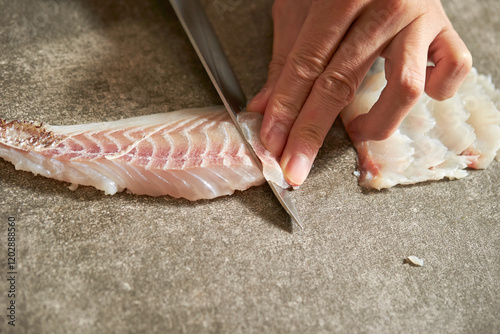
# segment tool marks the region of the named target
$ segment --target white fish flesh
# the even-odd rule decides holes
[[[424,260],[419,258],[416,256],[411,255],[406,258],[404,262],[409,264],[412,266],[418,267],[422,267],[424,264]]]
[[[478,74],[477,70],[473,69],[455,96],[445,101],[437,101],[424,94],[419,101],[406,117],[396,132],[386,140],[353,142],[358,154],[358,169],[355,173],[359,178],[359,184],[365,187],[379,189],[392,187],[397,184],[410,184],[430,180],[436,180],[444,178],[455,179],[467,176],[466,168],[485,169],[495,158],[500,159],[500,91],[495,89],[490,77]],[[349,106],[340,114],[346,126],[357,116],[368,112],[379,96],[386,83],[383,70],[375,70],[366,77]]]
[[[78,185],[90,185],[102,190],[108,195],[127,189],[132,193],[156,196],[167,195],[186,198],[190,200],[207,199],[231,194],[236,190],[243,190],[265,182],[262,173],[252,160],[246,147],[224,107],[210,107],[208,108],[183,110],[110,122],[67,126],[54,126],[25,122],[0,120],[0,157],[14,164],[16,169],[28,171],[51,178],[72,183],[73,190]],[[263,164],[265,176],[282,187],[287,187],[277,159],[264,149],[258,138],[262,117],[259,113],[241,113],[238,119],[246,135]]]

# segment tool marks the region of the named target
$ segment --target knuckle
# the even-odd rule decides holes
[[[472,67],[472,57],[469,51],[467,49],[467,51],[456,54],[450,59],[450,64],[455,71],[459,77],[467,75],[470,71]]]
[[[285,64],[286,58],[287,57],[280,54],[274,54],[271,61],[269,66],[272,67],[283,67]]]
[[[300,139],[301,143],[311,154],[315,154],[323,144],[324,136],[325,136],[324,131],[320,124],[309,123],[304,125],[297,129],[295,135]]]
[[[347,105],[352,99],[356,90],[357,86],[354,80],[349,79],[345,76],[336,71],[326,71],[317,79],[317,85],[318,92],[322,97],[322,98],[329,101],[333,101],[335,104],[343,106]]]
[[[300,106],[293,102],[288,96],[281,94],[275,94],[273,104],[272,111],[272,116],[274,120],[286,124],[294,121],[298,114]]]
[[[385,31],[388,27],[392,25],[403,17],[407,16],[409,11],[413,10],[415,4],[410,1],[394,0],[385,0],[377,3],[377,6],[374,7],[371,12],[374,21]],[[410,5],[410,7],[407,6]]]
[[[387,11],[392,15],[400,13],[405,7],[406,4],[407,6],[408,1],[394,0],[384,0],[384,6]]]
[[[425,85],[425,81],[424,76],[413,74],[404,74],[399,77],[399,80],[397,86],[397,92],[399,96],[403,102],[410,103],[418,100],[424,91]]]
[[[285,64],[286,58],[285,56],[278,54],[274,54],[269,64],[268,70],[270,74],[274,74],[279,73],[281,72]]]
[[[323,71],[325,67],[325,62],[319,57],[313,54],[304,52],[297,52],[289,57],[289,65],[290,63],[292,73],[302,79],[310,82],[316,80],[320,75]]]

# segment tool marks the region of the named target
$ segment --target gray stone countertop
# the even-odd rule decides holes
[[[16,170],[11,164],[0,160],[0,333],[427,333],[500,333],[500,190],[500,163],[495,162],[485,171],[473,171],[463,180],[432,182],[380,191],[361,190],[353,174],[357,156],[340,123],[331,129],[307,182],[293,195],[307,229],[293,232],[268,186],[260,186],[223,198],[193,202],[165,197],[136,196],[125,193],[109,196],[88,186],[70,192],[67,184]],[[111,120],[185,108],[221,104],[167,1],[27,0],[13,2],[4,0],[0,2],[0,117],[38,120],[57,125]],[[271,0],[211,0],[203,2],[248,97],[254,96],[265,82],[272,45]],[[453,24],[471,50],[479,72],[492,74],[496,86],[500,85],[500,3],[495,0],[474,1],[450,0],[444,4]],[[16,327],[7,325],[7,217],[16,218]],[[423,258],[426,264],[420,268],[402,264],[409,254]]]

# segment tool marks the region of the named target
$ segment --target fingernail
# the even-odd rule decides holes
[[[292,156],[290,160],[285,164],[284,171],[285,177],[289,183],[293,186],[300,186],[304,182],[308,175],[311,167],[312,162],[310,160],[306,155],[302,154],[297,154]]]
[[[287,136],[286,128],[280,123],[275,123],[265,137],[265,140],[264,144],[267,149],[272,153],[277,156],[281,156],[284,147],[286,142]]]

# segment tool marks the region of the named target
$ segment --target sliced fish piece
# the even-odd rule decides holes
[[[486,169],[495,158],[500,159],[500,91],[495,89],[490,77],[479,75],[476,69],[473,69],[455,96],[445,101],[437,101],[424,94],[404,120],[396,132],[386,140],[378,141],[352,141],[358,153],[358,169],[355,173],[358,177],[360,186],[379,189],[391,187],[398,184],[411,184],[431,180],[464,178],[467,174],[466,168]],[[351,103],[340,114],[346,127],[356,116],[368,112],[379,97],[386,84],[383,66],[378,65],[364,80]]]
[[[0,120],[0,157],[14,164],[16,169],[28,171],[47,177],[71,183],[74,190],[77,185],[91,185],[110,195],[128,189],[131,193],[156,196],[167,195],[186,198],[190,200],[207,199],[231,194],[236,190],[243,190],[265,182],[264,176],[251,158],[247,149],[224,107],[209,107],[131,118],[117,121],[67,126],[51,126],[38,123]],[[264,174],[272,181],[282,187],[288,187],[276,158],[262,146],[258,138],[262,115],[255,113],[241,113],[238,118],[264,166]]]

